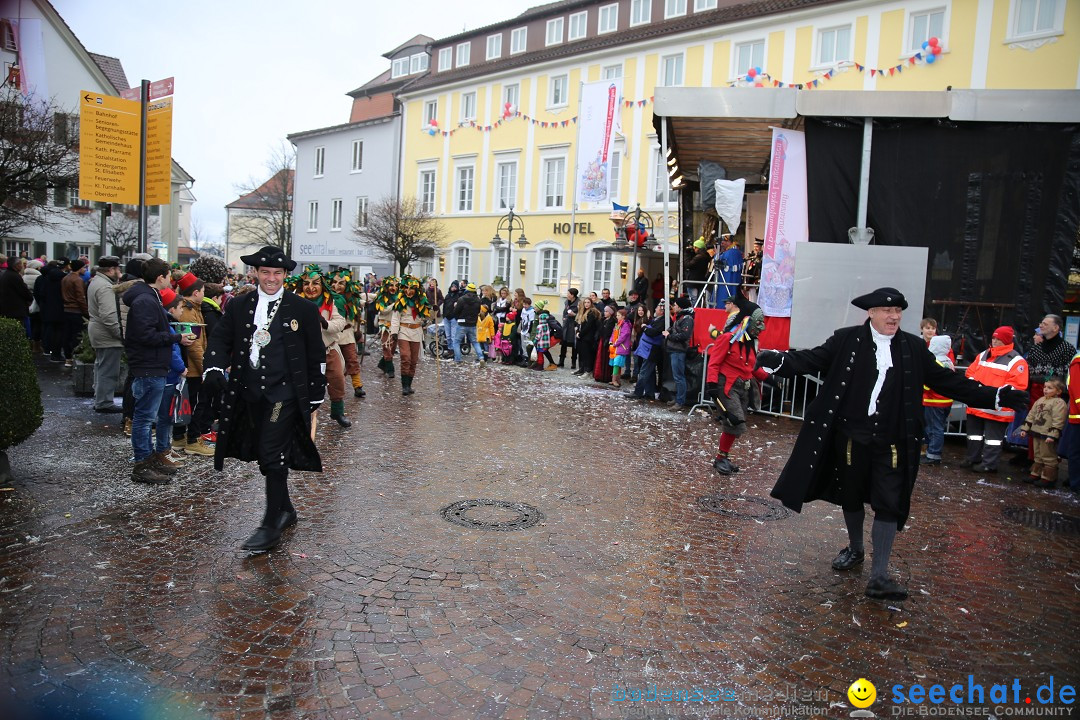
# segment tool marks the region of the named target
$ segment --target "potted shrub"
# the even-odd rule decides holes
[[[73,391],[76,396],[89,396],[94,394],[94,365],[96,354],[90,342],[88,333],[84,331],[79,345],[73,353],[74,365],[72,373]]]
[[[43,419],[43,409],[40,390],[31,351],[31,347],[22,324],[10,318],[0,318],[0,356],[5,359],[0,365],[0,387],[5,387],[7,394],[5,401],[9,407],[19,408],[18,412],[0,413],[0,482],[9,483],[12,477],[6,450],[25,441],[40,427]]]

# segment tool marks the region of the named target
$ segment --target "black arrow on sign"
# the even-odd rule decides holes
[[[92,98],[89,94],[85,94],[87,95],[84,95],[84,100],[89,103],[90,101],[91,103]]]

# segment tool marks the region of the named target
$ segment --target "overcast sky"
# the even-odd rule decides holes
[[[281,0],[186,0],[182,2],[148,3],[143,0],[51,0],[54,6],[89,51],[120,58],[132,86],[144,79],[176,78],[172,156],[194,177],[195,219],[211,240],[224,239],[226,204],[237,198],[237,186],[267,176],[265,164],[272,148],[290,133],[348,122],[351,99],[344,95],[390,67],[383,54],[419,33],[436,39],[508,19],[544,0],[504,0],[499,3],[426,0],[391,2],[372,0],[307,0],[298,3]]]

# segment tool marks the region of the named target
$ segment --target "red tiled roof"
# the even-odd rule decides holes
[[[95,63],[106,76],[118,92],[130,88],[124,69],[120,60],[116,58],[95,53],[89,52],[88,53]]]
[[[293,190],[294,170],[282,170],[251,192],[241,196],[236,200],[226,205],[226,209],[246,209],[257,210],[266,209],[264,200],[268,197],[273,197],[279,193],[282,182],[288,182],[287,193],[291,198]]]

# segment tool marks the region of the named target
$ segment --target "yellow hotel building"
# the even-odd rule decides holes
[[[619,203],[651,212],[662,239],[661,203],[667,191],[672,215],[679,211],[678,191],[672,191],[652,121],[652,97],[657,86],[707,87],[761,83],[767,87],[813,86],[816,91],[842,90],[1063,89],[1080,88],[1080,0],[909,0],[905,2],[839,2],[824,0],[771,0],[739,3],[722,0],[566,0],[537,7],[515,18],[430,43],[430,70],[398,92],[402,115],[401,194],[414,195],[444,222],[449,236],[439,261],[427,268],[443,285],[455,278],[490,284],[496,277],[536,298],[553,297],[565,289],[569,273],[584,293],[610,287],[617,296],[626,285],[620,269],[627,256],[612,252],[611,205],[581,204],[576,211],[572,252],[570,229],[574,189],[576,119],[580,83],[622,77],[621,127],[612,168],[613,196]],[[522,219],[528,246],[510,248],[491,245],[499,221],[511,207]],[[936,37],[941,52],[929,63],[922,43]],[[662,268],[662,257],[644,260],[650,280]],[[698,206],[688,191],[682,210]],[[760,76],[748,82],[748,69],[760,69]]]

